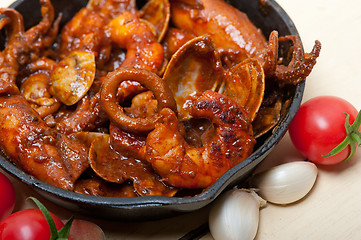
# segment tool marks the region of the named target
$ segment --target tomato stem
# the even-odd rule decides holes
[[[361,109],[358,113],[356,118],[352,125],[350,125],[349,121],[349,117],[350,117],[348,113],[345,113],[346,117],[345,124],[344,124],[347,136],[346,136],[344,140],[327,154],[322,157],[327,157],[335,155],[342,151],[344,149],[349,145],[350,145],[350,153],[346,159],[343,161],[347,161],[353,157],[356,151],[356,144],[361,147],[361,132],[359,131],[361,123]]]
[[[33,197],[29,197],[29,199],[33,200],[43,214],[45,218],[48,223],[50,230],[50,240],[64,240],[68,239],[68,237],[70,230],[71,225],[74,218],[73,215],[58,232],[54,221],[52,217],[47,209],[40,201]]]
[[[52,218],[49,212],[43,204],[35,198],[33,197],[29,197],[30,199],[34,201],[43,214],[49,226],[50,230],[50,240],[55,240],[57,237],[58,236],[57,231],[54,220]]]
[[[352,132],[351,137],[358,145],[359,146],[361,146],[361,139],[360,134],[353,133]]]
[[[71,226],[74,219],[74,216],[72,216],[58,232],[58,240],[67,239],[68,235],[69,235]]]
[[[331,151],[326,155],[322,156],[325,157],[329,157],[335,155],[339,153],[344,149],[350,144],[350,138],[348,137],[347,136],[344,140]]]

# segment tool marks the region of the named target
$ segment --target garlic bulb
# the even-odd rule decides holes
[[[266,201],[259,197],[255,192],[244,189],[234,189],[226,192],[217,199],[212,206],[209,217],[209,227],[211,234],[215,240],[252,240],[256,235],[258,229],[259,217],[259,208],[265,205]]]
[[[316,180],[318,171],[316,165],[310,162],[297,161],[283,164],[270,169],[264,172],[259,173],[252,177],[251,183],[254,188],[258,189],[258,194],[267,201],[278,204],[288,204],[299,200],[305,196],[312,188]]]

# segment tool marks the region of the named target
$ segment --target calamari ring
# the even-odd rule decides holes
[[[101,97],[101,105],[111,121],[123,130],[135,133],[148,132],[154,129],[156,124],[161,117],[158,113],[151,117],[143,118],[133,118],[125,114],[122,106],[118,104],[116,95],[119,86],[123,81],[130,80],[137,81],[153,92],[154,95],[158,102],[158,112],[164,108],[169,108],[176,112],[176,103],[170,90],[168,87],[158,75],[149,71],[141,69],[127,68],[118,68],[118,69],[108,74],[103,83],[102,82]]]

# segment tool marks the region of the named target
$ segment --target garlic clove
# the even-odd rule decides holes
[[[211,234],[215,240],[222,240],[226,239],[233,240],[252,240],[256,236],[258,228],[259,218],[259,208],[265,205],[266,202],[254,192],[246,189],[234,189],[226,192],[217,199],[212,206],[209,216],[209,227]]]
[[[260,196],[271,203],[280,204],[288,204],[302,199],[312,188],[317,178],[318,170],[314,163],[301,161],[296,161],[283,164],[272,168],[266,171],[254,175],[251,180],[252,187],[257,188]]]

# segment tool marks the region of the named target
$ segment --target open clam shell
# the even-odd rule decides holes
[[[50,76],[51,82],[50,90],[51,94],[61,101],[63,103],[67,105],[72,105],[76,103],[87,93],[91,86],[94,80],[96,68],[95,63],[95,57],[93,53],[81,51],[73,51],[66,57],[55,67]]]
[[[206,35],[202,35],[189,41],[180,48],[172,57],[164,74],[163,79],[170,88],[176,101],[179,120],[185,120],[190,118],[189,113],[182,107],[186,102],[188,96],[200,92],[207,90],[215,90],[223,79],[225,73],[216,50],[210,37]]]
[[[131,180],[135,189],[140,196],[156,195],[173,196],[177,191],[175,188],[167,186],[161,181],[159,176],[154,173],[151,166],[137,159],[123,156],[119,153],[113,150],[110,145],[110,135],[105,135],[97,138],[92,142],[89,152],[89,159],[91,167],[97,175],[108,182],[119,183],[123,183],[127,180]]]
[[[145,20],[146,20],[154,26],[156,33],[158,41],[159,42],[161,42],[163,38],[164,37],[168,27],[170,19],[170,5],[168,0],[149,0],[144,6],[141,10],[140,13],[140,17]]]
[[[258,60],[254,59],[247,59],[232,68],[226,78],[226,80],[221,88],[220,92],[226,95],[243,107],[248,114],[251,121],[254,120],[263,100],[265,88],[265,75],[262,66]]]

